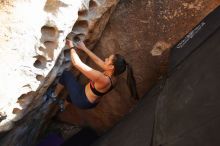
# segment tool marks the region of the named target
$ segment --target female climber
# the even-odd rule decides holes
[[[60,77],[59,82],[56,86],[54,90],[49,93],[49,96],[54,99],[59,99],[58,96],[61,90],[65,88],[69,94],[68,99],[76,106],[80,108],[87,109],[95,107],[99,102],[102,97],[109,92],[114,88],[117,81],[117,77],[121,74],[127,69],[127,83],[129,88],[131,92],[132,97],[138,98],[135,82],[131,66],[129,65],[121,55],[117,54],[113,54],[108,57],[104,61],[97,56],[85,46],[85,44],[81,41],[80,41],[74,45],[73,41],[67,39],[66,44],[70,49],[71,61],[74,67],[77,69],[91,81],[84,86],[79,83],[74,76],[70,71],[64,71]],[[77,54],[76,49],[82,50],[103,70],[102,72],[94,69],[83,63]]]

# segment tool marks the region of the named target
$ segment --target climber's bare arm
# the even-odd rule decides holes
[[[71,56],[71,61],[74,66],[83,74],[89,79],[95,82],[100,85],[104,85],[103,86],[107,84],[108,82],[108,80],[105,75],[104,75],[100,72],[96,70],[95,70],[87,65],[83,63],[76,52],[75,48],[70,50]],[[68,40],[67,39],[67,44],[70,48],[73,47],[72,42]]]
[[[90,50],[88,49],[82,41],[81,40],[78,44],[77,42],[77,48],[78,48],[84,51],[95,63],[103,69],[105,69],[104,61],[97,56]]]

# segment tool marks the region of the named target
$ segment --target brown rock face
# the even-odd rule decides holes
[[[152,0],[148,1],[140,0],[142,1],[128,0],[129,1],[121,0],[116,10],[112,16],[104,32],[100,41],[95,50],[98,55],[107,56],[112,53],[121,53],[133,67],[140,95],[143,95],[157,80],[164,72],[167,65],[169,48],[175,44],[203,18],[211,11],[220,4],[220,0],[191,0],[169,1],[156,1]],[[120,96],[124,96],[123,91]]]
[[[122,54],[133,67],[135,78],[136,78],[139,95],[142,96],[147,91],[163,76],[167,69],[169,53],[169,49],[210,12],[220,4],[220,0],[185,0],[173,1],[135,0],[121,0],[118,5],[101,37],[100,41],[95,47],[95,54],[104,58],[114,53]],[[120,78],[118,85],[110,94],[106,95],[98,106],[98,107],[92,110],[83,111],[71,106],[65,114],[60,114],[59,116],[61,120],[71,123],[77,123],[89,125],[100,131],[104,131],[112,126],[129,111],[134,104],[135,103],[133,99],[129,98],[130,94],[126,85],[126,72]],[[89,61],[90,65],[95,65],[90,61]]]
[[[204,17],[211,11],[220,4],[220,0],[181,0],[177,1],[147,0],[121,0],[116,10],[112,16],[105,30],[105,25],[119,0],[90,0],[74,1],[60,0],[54,1],[50,0],[40,1],[29,0],[29,1],[16,0],[12,1],[8,0],[0,3],[0,13],[1,27],[0,43],[1,47],[0,51],[1,55],[0,72],[2,78],[0,92],[1,97],[0,108],[0,137],[1,145],[32,145],[51,120],[57,109],[50,108],[51,104],[42,97],[47,88],[57,74],[66,66],[63,61],[68,55],[62,54],[67,48],[63,47],[66,35],[72,30],[72,37],[78,37],[85,41],[89,48],[95,47],[95,53],[103,59],[111,54],[116,53],[122,54],[133,67],[139,94],[141,96],[152,87],[155,83],[166,72],[168,63],[169,49]],[[133,108],[136,102],[131,98],[126,82],[126,72],[120,78],[117,85],[114,90],[104,97],[100,104],[95,109],[89,110],[82,110],[78,109],[72,105],[68,105],[66,112],[58,115],[58,118],[69,123],[76,123],[82,125],[88,125],[101,132],[105,131],[111,127]],[[29,14],[30,10],[37,12],[35,16],[41,16],[41,19]],[[88,64],[95,67],[89,59]],[[85,54],[80,54],[85,61]],[[82,76],[81,81],[87,82]],[[95,46],[98,40],[100,42]],[[7,49],[7,53],[3,52]],[[15,52],[17,49],[19,53]]]
[[[72,37],[78,37],[87,42],[89,42],[88,47],[91,48],[98,41],[105,26],[118,1],[118,0],[105,1],[99,0],[80,0],[76,1],[62,0],[29,1],[21,0],[15,0],[11,1],[0,1],[0,18],[1,22],[0,27],[0,73],[1,80],[0,91],[0,137],[1,145],[33,145],[38,137],[47,126],[58,109],[44,96],[47,89],[53,81],[58,73],[61,73],[69,64],[65,61],[68,56],[68,48],[64,47],[66,35],[72,32]],[[28,135],[26,137],[22,135]]]

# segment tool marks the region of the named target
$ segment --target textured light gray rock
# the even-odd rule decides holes
[[[57,59],[63,48],[65,36],[70,32],[74,23],[78,17],[78,11],[81,6],[81,2],[72,2],[63,0],[61,1],[37,1],[32,0],[28,1],[14,1],[10,3],[2,3],[0,11],[1,20],[0,29],[0,69],[1,67],[0,76],[1,80],[0,91],[0,96],[1,100],[0,105],[0,111],[8,116],[8,117],[0,122],[0,131],[9,130],[13,122],[11,121],[16,121],[22,118],[24,114],[24,110],[30,110],[26,108],[39,96],[33,94],[33,92],[39,92],[46,82],[50,83],[55,76],[50,77],[50,81],[47,81],[47,76],[54,66]],[[22,104],[17,101],[22,100]],[[13,112],[16,107],[17,110]],[[5,126],[6,123],[9,126]]]

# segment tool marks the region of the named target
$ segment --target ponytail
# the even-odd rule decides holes
[[[114,71],[113,75],[116,76],[120,75],[121,74],[127,69],[127,84],[129,88],[132,98],[133,96],[137,101],[139,98],[138,94],[137,92],[135,79],[133,75],[133,71],[131,66],[127,63],[126,62],[124,58],[124,57],[119,54],[115,54],[113,59]]]
[[[127,84],[129,88],[132,98],[133,96],[137,101],[139,98],[138,93],[137,92],[136,83],[135,79],[133,75],[133,70],[131,66],[127,63],[126,62],[127,74]]]

